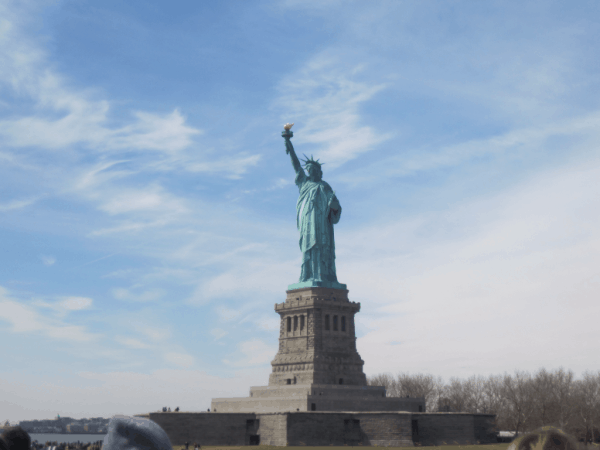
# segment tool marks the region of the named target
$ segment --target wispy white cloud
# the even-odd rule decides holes
[[[63,296],[54,301],[36,300],[31,305],[53,310],[57,318],[62,319],[70,313],[74,311],[78,311],[90,309],[93,303],[93,299],[87,297],[69,296]]]
[[[219,340],[228,334],[228,332],[222,329],[218,328],[214,328],[210,330],[210,334],[215,338],[215,341]]]
[[[13,200],[6,203],[0,204],[0,212],[6,212],[15,210],[19,210],[27,207],[31,205],[36,202],[39,198],[31,198],[33,199]]]
[[[244,309],[248,310],[250,307],[243,308],[245,307],[239,308],[231,307],[221,304],[216,307],[215,311],[217,315],[222,322],[229,322],[233,321],[238,320],[244,315]]]
[[[348,67],[333,51],[327,50],[311,59],[299,72],[291,74],[282,81],[279,87],[279,96],[275,103],[276,107],[285,110],[285,116],[296,123],[297,135],[293,140],[299,144],[313,144],[318,157],[330,167],[335,167],[373,149],[380,143],[390,138],[390,133],[380,132],[365,124],[360,115],[359,109],[362,103],[366,102],[386,88],[385,83],[375,83],[364,81],[355,81],[362,69],[360,65]]]
[[[587,115],[573,118],[557,123],[549,123],[533,125],[527,128],[515,129],[496,135],[445,146],[438,148],[408,148],[400,152],[366,165],[357,170],[338,175],[337,179],[348,184],[356,185],[394,177],[410,176],[431,171],[470,163],[485,157],[497,157],[509,156],[513,158],[526,159],[556,146],[553,140],[566,137],[577,140],[577,147],[582,148],[580,141],[589,140],[600,143],[600,114],[593,113]]]
[[[29,37],[23,34],[17,25],[18,20],[6,7],[4,11],[14,20],[4,19],[0,36],[0,59],[4,68],[0,72],[0,83],[10,84],[14,91],[28,95],[35,102],[34,115],[0,120],[0,136],[4,137],[6,144],[14,147],[34,146],[46,149],[62,149],[77,144],[85,144],[102,152],[149,150],[171,153],[184,149],[192,144],[192,136],[201,134],[201,130],[186,125],[183,117],[177,109],[165,116],[141,111],[134,112],[134,120],[129,124],[119,127],[109,128],[110,101],[96,100],[97,94],[71,89],[66,79],[50,69],[46,56]]]
[[[172,335],[170,330],[162,324],[148,323],[144,323],[138,320],[135,324],[132,324],[132,327],[135,331],[144,336],[151,341],[155,343],[159,343],[167,341]]]
[[[47,266],[51,266],[55,264],[56,263],[56,259],[54,256],[46,255],[40,255],[40,258],[43,264]]]
[[[215,161],[193,162],[186,164],[186,169],[192,172],[222,173],[233,179],[238,179],[252,167],[257,165],[261,157],[260,155],[247,155],[241,154],[234,157],[225,157]]]
[[[135,210],[151,208],[157,201],[156,186],[149,187],[150,193],[128,192],[135,197],[119,198],[114,191],[128,190],[118,182],[143,172],[185,171],[202,172],[238,179],[259,161],[260,156],[244,153],[237,155],[211,152],[198,146],[195,139],[204,134],[202,130],[189,124],[178,107],[164,113],[133,110],[130,119],[115,120],[114,102],[106,98],[97,90],[72,87],[71,81],[56,71],[39,42],[25,31],[26,13],[13,5],[2,5],[0,33],[0,83],[20,98],[22,105],[29,104],[29,108],[22,108],[18,114],[0,116],[0,140],[5,148],[0,157],[22,167],[24,163],[16,160],[26,159],[29,166],[40,172],[44,153],[53,152],[52,166],[47,169],[53,173],[53,192],[62,195],[69,193],[100,203],[100,209],[112,215],[123,211],[120,206],[127,204]],[[36,200],[21,199],[0,205],[0,212],[24,208]],[[101,229],[98,234],[106,234],[143,227],[139,222]],[[181,206],[181,200],[170,194],[167,204],[171,207]],[[26,156],[15,158],[14,148],[30,148]],[[120,159],[107,162],[114,155]],[[128,163],[127,168],[120,167],[124,163]],[[169,196],[163,191],[163,197]]]
[[[114,338],[120,344],[132,349],[148,349],[153,347],[137,338],[121,336],[118,336]]]
[[[131,189],[124,192],[115,192],[113,196],[102,203],[99,208],[111,215],[123,214],[124,213],[144,211],[154,211],[159,210],[163,213],[172,214],[182,213],[188,211],[181,199],[175,198],[171,195],[164,193],[163,189],[157,186],[152,186],[142,190],[135,190]]]
[[[90,308],[93,302],[92,298],[82,297],[66,297],[57,304],[61,307],[66,310],[72,311],[76,311]]]
[[[181,114],[177,108],[171,114],[161,117],[157,115],[144,112],[134,112],[137,121],[133,124],[115,131],[113,135],[106,145],[107,148],[114,149],[127,149],[152,150],[172,152],[176,152],[184,149],[190,146],[193,142],[191,136],[199,134],[203,132],[185,124],[185,119]]]
[[[135,232],[149,228],[154,228],[161,227],[165,225],[170,222],[167,220],[155,220],[153,221],[138,222],[130,221],[126,221],[115,226],[94,230],[89,233],[90,236],[100,236],[114,234],[120,234],[130,232]]]
[[[295,261],[270,262],[253,259],[251,267],[246,265],[246,258],[241,257],[238,261],[231,260],[228,269],[211,278],[201,282],[190,297],[187,303],[198,305],[205,304],[217,298],[234,298],[242,294],[247,297],[250,293],[255,295],[276,294],[281,291],[281,286],[274,283],[270,283],[269,280],[295,280],[298,276]]]
[[[91,299],[70,297],[64,299],[56,304],[45,304],[37,303],[38,306],[55,308],[59,313],[58,317],[52,318],[40,314],[33,305],[28,305],[13,299],[10,295],[9,291],[4,288],[0,287],[0,320],[8,322],[11,326],[10,331],[17,333],[38,333],[56,339],[74,342],[89,342],[97,340],[101,335],[89,332],[85,326],[79,325],[72,325],[61,320],[59,316],[64,316],[65,310],[74,310],[87,308],[92,303]]]
[[[280,178],[276,180],[272,186],[267,189],[270,190],[277,190],[285,188],[293,184],[293,180],[290,178],[291,179],[286,178]]]
[[[195,358],[189,354],[183,353],[174,352],[170,352],[163,355],[165,359],[168,363],[175,365],[179,367],[186,368],[192,367],[195,363]]]
[[[238,344],[238,350],[241,355],[241,358],[237,358],[233,361],[229,359],[224,359],[223,362],[229,366],[238,367],[243,367],[261,365],[269,363],[274,357],[277,351],[277,347],[273,345],[270,345],[259,339],[253,339],[242,342]]]
[[[274,313],[269,314],[262,314],[257,317],[252,317],[253,321],[258,327],[260,329],[267,331],[278,331],[280,326],[280,319],[278,315]]]
[[[113,295],[116,299],[121,300],[137,302],[150,302],[155,301],[163,297],[166,292],[162,289],[139,290],[139,287],[135,287],[131,288],[116,288],[112,290]]]

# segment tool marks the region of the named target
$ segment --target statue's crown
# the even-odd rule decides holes
[[[306,168],[310,165],[313,164],[320,168],[324,163],[320,163],[318,159],[316,160],[314,160],[312,154],[310,158],[310,159],[305,156],[307,155],[304,155],[305,159],[303,160],[304,164],[305,169]]]

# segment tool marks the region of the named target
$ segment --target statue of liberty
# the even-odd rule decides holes
[[[346,285],[338,283],[336,275],[334,233],[333,225],[339,222],[341,214],[341,206],[334,192],[327,182],[322,180],[322,163],[317,160],[305,158],[304,165],[307,175],[301,165],[290,140],[293,135],[291,128],[293,124],[285,124],[282,134],[285,140],[286,152],[290,155],[293,167],[296,173],[295,182],[299,189],[299,197],[297,203],[297,227],[300,233],[299,247],[302,252],[302,262],[299,282],[288,286],[288,290],[310,287],[324,287],[340,289],[346,289]]]

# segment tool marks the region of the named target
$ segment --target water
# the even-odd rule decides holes
[[[45,433],[41,434],[35,433],[31,433],[30,436],[32,442],[36,440],[40,443],[44,443],[48,441],[52,442],[67,443],[73,443],[78,441],[82,443],[93,443],[100,440],[104,440],[105,434],[55,434]]]

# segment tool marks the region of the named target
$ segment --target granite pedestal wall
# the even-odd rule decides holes
[[[326,445],[353,445],[398,446],[460,444],[495,443],[494,415],[455,413],[363,412],[355,412],[295,412],[256,414],[248,413],[152,413],[144,416],[156,422],[165,430],[173,445],[182,445],[186,442],[197,442],[203,445],[244,445],[257,444],[278,446],[295,445],[321,446]]]
[[[194,412],[190,413],[178,412],[176,413],[152,413],[140,416],[146,417],[160,425],[168,435],[172,445],[182,445],[186,442],[192,443],[196,442],[206,445],[250,445],[250,436],[259,433],[253,429],[256,418],[255,414],[234,413],[222,414],[203,412]],[[248,421],[252,421],[251,427],[247,427]]]
[[[287,437],[288,445],[295,446],[305,445],[313,446],[336,445],[334,446],[347,445],[413,446],[411,431],[411,413],[353,412],[342,413],[338,412],[322,412],[301,414],[297,413],[288,415],[288,432]]]

